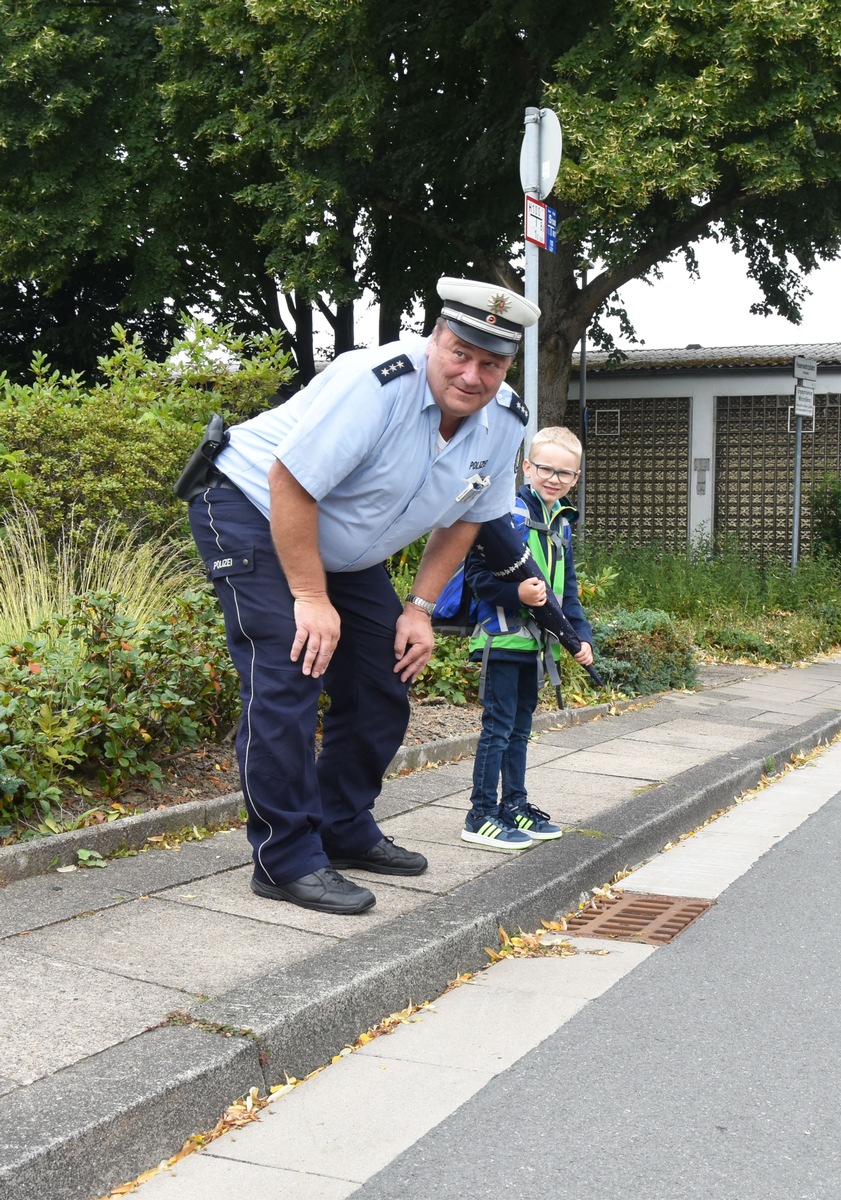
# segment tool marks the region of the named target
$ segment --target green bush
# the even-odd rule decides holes
[[[830,602],[816,607],[811,613],[780,611],[767,613],[760,617],[745,617],[738,614],[728,614],[698,625],[696,632],[696,641],[699,646],[717,658],[730,659],[743,659],[753,662],[781,663],[800,660],[822,651],[828,651],[841,641],[841,616],[837,603]]]
[[[810,487],[807,496],[812,510],[813,522],[813,534],[815,542],[834,558],[841,558],[841,479],[835,474],[826,471],[819,482]]]
[[[291,377],[287,355],[281,351],[278,334],[246,342],[231,337],[226,329],[214,331],[199,325],[191,337],[173,346],[174,360],[158,364],[145,359],[139,338],[129,339],[119,326],[115,326],[116,352],[99,362],[107,382],[88,388],[78,375],[61,377],[37,354],[33,361],[33,383],[17,386],[0,376],[0,436],[8,481],[36,513],[49,542],[55,545],[71,510],[79,538],[93,540],[99,527],[113,521],[126,532],[140,523],[153,536],[186,522],[186,508],[171,490],[211,414],[218,411],[232,424],[271,404],[277,388]],[[0,488],[0,517],[12,501],[12,488]],[[237,370],[224,366],[225,361],[237,364]]]
[[[630,696],[647,694],[668,690],[694,687],[697,682],[697,669],[691,635],[687,628],[662,611],[645,609],[633,613],[618,608],[607,615],[592,619],[595,644],[595,665],[607,687]]]
[[[451,704],[460,705],[477,702],[477,693],[479,677],[478,665],[470,663],[468,639],[456,637],[436,635],[434,652],[426,668],[413,686],[413,695],[418,698],[440,698]]]
[[[49,816],[68,794],[89,795],[92,787],[111,797],[138,778],[153,782],[161,778],[160,762],[170,753],[208,738],[221,737],[235,721],[238,708],[238,685],[226,651],[223,624],[213,595],[190,592],[179,598],[169,613],[140,630],[135,621],[119,612],[119,596],[93,592],[75,599],[70,617],[51,620],[49,630],[0,651],[0,818],[31,821]]]

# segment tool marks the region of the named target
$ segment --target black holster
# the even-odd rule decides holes
[[[213,464],[216,457],[227,444],[231,434],[225,430],[223,417],[215,413],[209,421],[199,445],[191,456],[174,486],[175,493],[180,499],[188,501],[204,489],[217,472]]]

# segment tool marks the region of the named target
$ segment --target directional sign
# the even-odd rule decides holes
[[[525,239],[543,248],[546,248],[546,235],[547,225],[546,214],[547,206],[542,202],[526,196],[525,201]]]
[[[794,377],[802,381],[817,380],[817,369],[818,365],[817,360],[800,357],[795,357],[794,362]]]
[[[794,408],[795,416],[802,417],[814,417],[814,389],[802,386],[795,386],[795,403]]]

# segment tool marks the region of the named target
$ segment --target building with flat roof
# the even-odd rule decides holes
[[[796,423],[794,358],[817,361],[813,417],[802,417],[800,550],[808,550],[813,535],[808,490],[828,472],[841,474],[841,346],[841,342],[777,346],[687,347],[680,349],[627,351],[623,360],[613,365],[605,352],[588,352],[584,385],[586,408],[585,528],[588,532],[637,544],[658,542],[669,547],[722,534],[736,539],[745,552],[791,556],[794,509]],[[576,367],[570,387],[567,423],[583,427],[580,369]]]

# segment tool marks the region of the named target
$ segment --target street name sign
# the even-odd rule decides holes
[[[794,377],[802,381],[815,381],[817,378],[817,369],[818,365],[817,360],[803,357],[795,357],[794,362]]]

